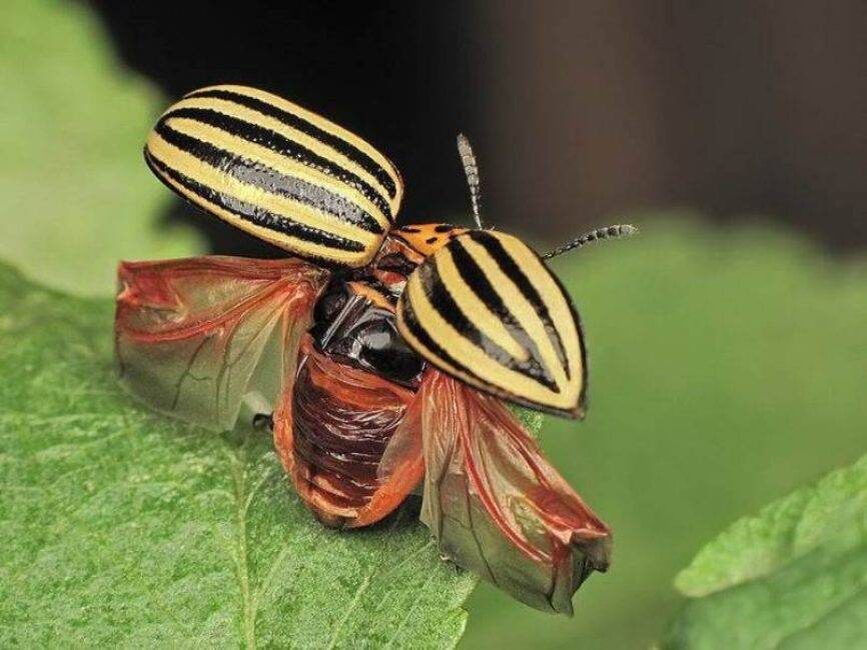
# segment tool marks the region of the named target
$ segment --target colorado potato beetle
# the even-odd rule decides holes
[[[241,417],[269,422],[281,460],[306,506],[327,526],[354,528],[370,525],[392,513],[419,484],[423,484],[422,520],[430,528],[442,554],[538,609],[571,614],[573,594],[591,571],[608,567],[611,531],[554,470],[505,402],[573,418],[583,416],[588,369],[580,323],[574,305],[543,260],[594,240],[630,234],[632,226],[614,226],[591,232],[542,257],[515,236],[482,227],[478,167],[468,140],[459,135],[458,148],[470,188],[475,227],[467,228],[441,223],[395,227],[403,193],[402,178],[389,160],[360,137],[278,96],[248,87],[222,84],[192,92],[167,109],[148,136],[144,160],[164,184],[205,211],[286,251],[289,257],[273,261],[223,256],[120,264],[116,319],[116,353],[123,385],[155,409],[215,430],[231,429]]]

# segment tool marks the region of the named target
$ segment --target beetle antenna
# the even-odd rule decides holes
[[[467,137],[460,132],[457,137],[457,146],[462,165],[466,176],[469,188],[473,215],[478,229],[485,229],[480,214],[481,201],[480,182],[479,171],[477,161],[471,145]]]
[[[620,224],[596,229],[586,233],[541,256],[545,260],[550,259],[593,242],[609,239],[628,237],[638,232],[638,230],[635,226],[627,224]]]

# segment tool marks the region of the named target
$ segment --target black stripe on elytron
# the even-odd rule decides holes
[[[567,304],[576,326],[579,343],[581,370],[581,390],[579,396],[578,406],[582,411],[586,408],[588,389],[588,362],[587,351],[584,343],[583,328],[580,316],[571,300],[567,300]],[[562,292],[566,295],[566,290],[559,278],[556,275],[552,274],[553,279]]]
[[[542,367],[537,358],[530,355],[527,362],[520,362],[482,332],[466,315],[450,293],[439,273],[434,259],[430,259],[417,270],[424,292],[428,297],[434,310],[462,336],[478,348],[481,352],[501,365],[525,376],[541,384],[553,392],[559,393],[560,389],[546,369]],[[466,364],[461,364],[461,368],[466,368]]]
[[[170,179],[202,199],[217,205],[243,220],[273,231],[291,236],[303,241],[342,251],[355,252],[363,252],[366,248],[359,242],[347,239],[322,230],[310,227],[265,210],[259,207],[220,193],[211,188],[184,175],[157,158],[145,147],[145,159],[147,164],[166,185],[175,190],[165,179]]]
[[[220,172],[231,176],[241,182],[319,210],[374,234],[385,234],[382,226],[367,212],[351,201],[321,186],[279,172],[259,162],[245,158],[234,152],[217,147],[210,143],[176,130],[161,120],[154,129],[165,141],[186,152]]]
[[[316,139],[342,154],[371,174],[386,190],[390,198],[394,198],[396,194],[396,184],[392,177],[383,167],[367,154],[349,142],[320,128],[309,121],[299,116],[260,99],[228,90],[214,89],[191,92],[184,98],[214,98],[227,100],[246,107],[276,119],[289,126]]]
[[[391,223],[395,219],[386,198],[368,183],[352,172],[310,150],[299,143],[269,129],[212,109],[200,108],[179,108],[170,111],[161,117],[158,124],[162,124],[173,117],[191,119],[221,130],[250,142],[267,148],[274,152],[317,170],[354,188],[374,204]]]
[[[448,246],[448,250],[452,255],[454,263],[462,278],[469,288],[479,299],[504,325],[509,333],[516,337],[519,344],[530,352],[530,356],[541,361],[542,357],[537,344],[518,321],[497,292],[484,272],[470,252],[465,248],[461,241],[457,240]],[[550,373],[545,375],[550,378]]]
[[[554,324],[547,307],[541,297],[522,270],[501,244],[493,235],[481,230],[474,230],[468,233],[471,239],[481,245],[492,258],[503,273],[513,281],[519,289],[524,297],[534,308],[538,316],[542,321],[549,338],[552,343],[565,370],[567,379],[571,379],[572,370],[559,333]],[[556,286],[562,286],[558,282]]]
[[[399,303],[402,322],[418,340],[433,356],[442,360],[453,368],[460,370],[479,384],[475,388],[491,393],[500,397],[532,409],[557,415],[563,415],[563,409],[548,406],[521,397],[503,388],[492,385],[467,368],[463,368],[453,357],[440,347],[420,325],[409,300],[405,299]],[[442,368],[440,369],[450,376],[454,376],[449,370]],[[584,395],[582,391],[580,406],[584,405]],[[435,367],[437,363],[428,360]],[[463,380],[459,377],[453,377],[459,381]]]
[[[449,365],[471,377],[483,386],[491,386],[490,383],[484,380],[471,370],[460,363],[438,344],[420,324],[409,300],[404,297],[404,300],[400,303],[402,311],[402,318],[403,322],[419,342],[436,357],[442,360]]]

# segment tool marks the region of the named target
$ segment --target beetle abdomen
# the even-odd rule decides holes
[[[378,250],[399,209],[402,193],[401,177],[384,155],[355,135],[321,117],[275,95],[247,87],[223,85],[194,91],[172,106],[160,118],[145,145],[145,160],[161,180],[189,201],[237,227],[296,254],[349,267],[365,266]]]
[[[301,351],[293,398],[294,480],[301,495],[318,518],[328,525],[337,526],[348,524],[370,500],[379,485],[377,470],[388,443],[402,420],[406,408],[414,393],[374,374],[333,360],[315,349],[310,338],[305,336]]]

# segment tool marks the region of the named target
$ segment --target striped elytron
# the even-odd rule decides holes
[[[156,409],[213,429],[230,429],[241,418],[271,426],[279,455],[304,503],[326,525],[353,528],[375,523],[396,509],[421,481],[425,485],[421,519],[430,527],[442,555],[484,577],[526,603],[543,610],[572,613],[571,596],[592,570],[606,570],[610,548],[610,532],[542,456],[539,447],[501,400],[572,417],[582,416],[587,374],[581,327],[572,303],[541,257],[513,236],[483,228],[479,214],[478,168],[468,140],[459,137],[459,151],[470,186],[476,228],[461,228],[442,223],[394,227],[403,192],[400,176],[388,159],[363,140],[336,125],[275,95],[242,86],[214,86],[188,94],[162,114],[145,145],[145,161],[165,184],[206,211],[289,252],[293,256],[277,261],[214,256],[161,262],[121,263],[116,321],[116,349],[123,384]],[[550,257],[593,240],[630,233],[629,226],[596,230],[545,256]]]
[[[147,141],[144,157],[156,174],[173,189],[211,213],[294,254],[353,267],[363,266],[373,258],[392,224],[402,198],[402,181],[390,162],[364,141],[326,120],[272,94],[240,86],[217,86],[192,92],[168,109],[158,122]]]
[[[428,258],[410,278],[398,304],[397,319],[401,333],[411,346],[435,366],[473,386],[530,407],[580,416],[585,388],[585,357],[576,313],[562,289],[535,253],[515,237],[497,232],[475,230],[457,237]]]

